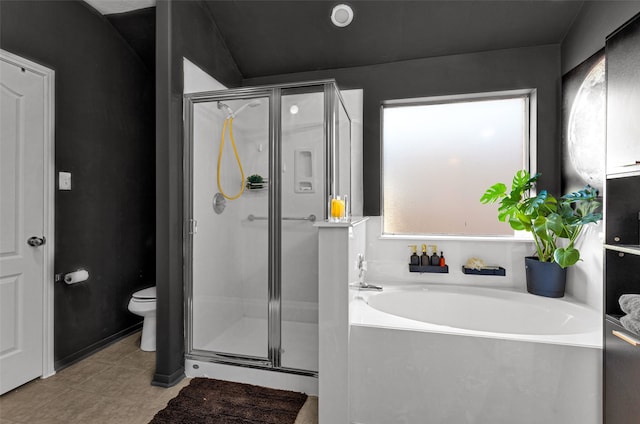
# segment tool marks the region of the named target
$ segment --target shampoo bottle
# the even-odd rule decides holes
[[[439,262],[439,266],[442,267],[444,267],[446,265],[445,258],[442,251],[441,252]]]
[[[432,257],[431,255],[430,264],[432,266],[439,266],[440,262],[440,258],[437,254],[437,247],[436,245],[432,245],[433,253]]]
[[[409,264],[412,265],[420,265],[420,258],[417,254],[417,245],[410,245],[408,246],[412,249],[412,253],[410,257],[410,261]]]
[[[420,265],[422,266],[426,266],[430,265],[430,259],[427,253],[427,246],[426,244],[422,244],[422,254],[420,258]]]

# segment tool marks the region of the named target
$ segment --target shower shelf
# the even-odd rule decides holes
[[[251,192],[268,190],[268,182],[264,182],[262,183],[247,183],[246,186],[247,192]]]
[[[426,266],[418,265],[409,265],[409,271],[411,272],[428,273],[448,273],[449,269],[448,265],[441,266],[437,266],[425,265]]]
[[[269,179],[267,178],[263,178],[262,181],[258,182],[254,182],[248,181],[246,183],[246,187],[247,191],[263,191],[268,189],[269,185]]]
[[[506,276],[506,272],[505,268],[501,267],[491,267],[484,269],[476,270],[478,269],[468,268],[463,265],[462,268],[462,273],[470,275],[487,275],[502,276]]]

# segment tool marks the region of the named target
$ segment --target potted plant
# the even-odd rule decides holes
[[[575,264],[580,260],[580,251],[574,246],[585,225],[598,222],[603,216],[597,211],[600,206],[597,190],[587,185],[584,189],[556,198],[544,190],[540,190],[533,198],[531,191],[539,177],[539,173],[532,176],[525,170],[520,170],[514,176],[510,191],[504,183],[495,184],[485,191],[480,200],[483,204],[499,202],[498,219],[502,222],[507,221],[514,230],[531,232],[538,256],[525,258],[525,263],[527,282],[527,290],[531,293],[549,297],[563,297],[566,278],[566,268]]]

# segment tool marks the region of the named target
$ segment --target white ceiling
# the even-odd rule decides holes
[[[104,15],[122,13],[144,8],[153,7],[156,5],[156,0],[83,0]]]

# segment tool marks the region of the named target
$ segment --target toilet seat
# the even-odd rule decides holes
[[[138,302],[145,302],[155,301],[156,299],[156,288],[155,286],[140,290],[136,292],[132,295],[132,299],[133,299]]]

